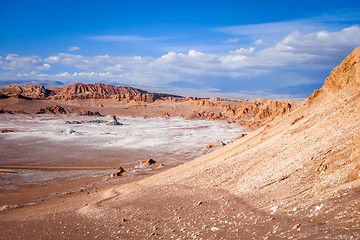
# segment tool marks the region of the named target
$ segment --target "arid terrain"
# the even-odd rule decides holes
[[[128,182],[129,176],[122,172],[116,180],[107,184],[92,186],[61,196],[45,199],[36,205],[4,210],[0,214],[0,235],[2,239],[187,239],[360,239],[360,94],[360,48],[356,48],[338,67],[333,70],[321,89],[300,103],[259,99],[251,101],[239,100],[186,98],[142,92],[124,93],[118,89],[109,91],[100,86],[76,84],[64,89],[45,89],[37,86],[23,88],[11,86],[3,89],[0,102],[3,114],[18,113],[29,113],[36,114],[57,113],[87,115],[109,115],[154,118],[152,117],[216,120],[238,125],[248,132],[236,140],[192,160],[147,177],[141,176]]]

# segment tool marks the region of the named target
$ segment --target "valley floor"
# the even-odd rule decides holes
[[[274,208],[270,210],[255,206],[255,202],[260,202],[259,196],[249,196],[241,198],[223,190],[194,188],[189,186],[176,184],[156,186],[139,185],[133,182],[132,184],[80,192],[67,196],[48,200],[39,205],[7,211],[0,214],[0,230],[2,239],[141,239],[360,239],[360,224],[352,220],[359,218],[360,188],[345,191],[336,196],[332,196],[323,203],[319,200],[310,204],[305,208],[294,208],[279,212]]]

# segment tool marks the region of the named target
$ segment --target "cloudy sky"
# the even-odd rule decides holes
[[[109,1],[74,0],[30,1],[0,1],[0,85],[37,83],[49,87],[66,85],[78,82],[87,83],[101,82],[116,85],[127,85],[141,88],[148,91],[172,93],[187,96],[198,96],[253,99],[258,97],[302,99],[311,94],[314,89],[320,88],[332,69],[336,66],[355,48],[360,46],[360,0],[325,1],[321,0],[283,1],[208,1],[199,0],[165,1]]]

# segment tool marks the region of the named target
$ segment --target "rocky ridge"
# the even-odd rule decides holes
[[[89,105],[87,101],[111,101],[125,110],[130,109],[137,112],[143,112],[144,108],[152,107],[156,111],[163,108],[168,109],[167,105],[175,104],[177,107],[171,107],[169,112],[163,112],[156,115],[150,111],[152,117],[162,117],[166,119],[173,117],[183,117],[187,119],[221,120],[239,124],[249,131],[256,129],[271,121],[276,117],[284,114],[292,109],[297,105],[293,102],[289,102],[260,99],[250,101],[244,100],[232,100],[215,98],[182,97],[156,93],[149,93],[145,91],[131,87],[107,85],[102,83],[88,84],[77,83],[63,88],[54,88],[46,89],[42,86],[33,85],[25,86],[8,86],[0,90],[0,99],[7,101],[9,98],[31,100],[42,100],[56,103],[56,105],[43,104],[44,106],[37,109],[32,109],[28,112],[39,113],[50,113],[59,114],[59,108],[63,105],[71,106],[73,102],[79,101],[83,101],[85,104],[76,105],[70,110],[66,110],[65,113],[76,113],[75,109],[84,108],[84,106]],[[91,110],[84,110],[75,114],[85,115],[93,113],[95,108],[91,108]],[[97,103],[96,106],[101,107],[100,112],[107,108],[101,103]],[[129,112],[128,115],[132,116],[134,112]],[[19,108],[22,108],[21,104],[17,104]],[[186,110],[183,111],[178,111],[179,108]],[[14,109],[9,111],[15,113]],[[149,117],[145,115],[141,117]]]
[[[62,106],[57,105],[55,106],[51,106],[40,108],[32,112],[34,114],[71,114],[83,116],[101,116],[101,114],[97,111],[95,111],[95,112],[83,109],[67,108],[62,107]]]
[[[2,96],[1,98],[11,97],[15,97],[22,98],[20,97],[31,98],[43,99],[50,96],[51,96],[55,94],[54,92],[50,90],[45,88],[44,86],[32,85],[17,86],[11,85],[9,85],[4,88],[0,89],[0,93]]]
[[[161,98],[163,95],[155,93],[149,93],[143,90],[125,86],[118,86],[108,85],[101,83],[89,84],[78,83],[71,85],[64,88],[49,88],[57,94],[50,99],[58,100],[62,100],[85,99],[108,99],[123,100],[132,101],[132,100],[152,103],[156,100]]]

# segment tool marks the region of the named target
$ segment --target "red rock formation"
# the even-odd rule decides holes
[[[132,100],[146,102],[153,102],[157,99],[160,98],[160,94],[148,93],[145,91],[138,89],[130,87],[122,86],[117,86],[107,85],[102,83],[88,84],[77,83],[61,89],[57,88],[51,89],[57,94],[51,98],[58,100],[62,100],[85,99],[109,99],[126,100],[130,101]]]
[[[77,83],[72,85],[71,85],[59,90],[58,93],[71,94],[92,94],[97,93],[95,94],[116,95],[127,95],[125,94],[134,95],[139,95],[146,92],[142,90],[133,88],[132,87],[118,86],[107,85],[102,83],[88,84]]]
[[[22,96],[30,98],[45,98],[49,96],[54,95],[54,92],[51,91],[44,88],[44,86],[32,85],[18,86],[10,85],[9,85],[4,88],[0,89],[0,93],[7,96],[21,97]]]

